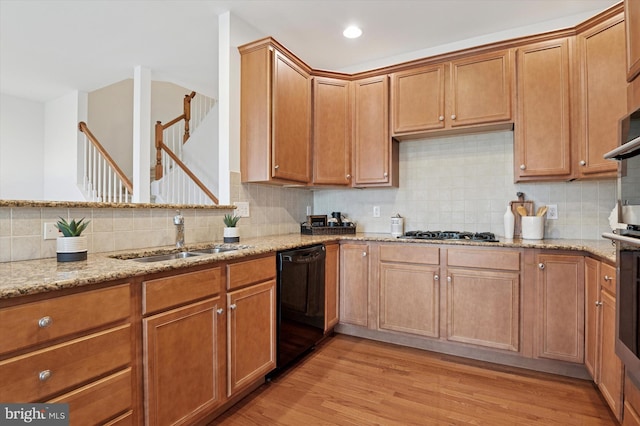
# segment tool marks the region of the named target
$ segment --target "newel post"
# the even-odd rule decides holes
[[[155,179],[157,180],[161,179],[163,175],[162,160],[161,156],[163,140],[163,127],[161,121],[157,121],[155,125],[155,138],[156,156],[155,175]]]

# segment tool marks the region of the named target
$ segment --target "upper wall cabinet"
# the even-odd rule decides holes
[[[578,33],[577,39],[580,75],[576,130],[574,139],[576,156],[574,163],[576,178],[605,177],[615,177],[617,170],[617,162],[603,159],[604,154],[618,146],[618,133],[619,119],[627,112],[627,75],[625,63],[625,30],[624,17],[621,12],[615,16]]]
[[[266,39],[239,48],[241,55],[241,174],[242,182],[309,183],[311,179],[311,145],[310,141],[311,111],[311,84],[310,71],[304,64],[275,46],[271,39]]]
[[[313,77],[313,185],[350,185],[351,181],[351,120],[350,81],[333,78]]]
[[[515,181],[536,180],[564,180],[571,176],[570,111],[570,47],[575,39],[571,37],[528,45],[518,49],[516,55],[517,85],[518,95],[514,139],[514,169]]]
[[[640,3],[636,0],[625,0],[624,5],[625,11],[626,33],[627,68],[627,81],[631,82],[633,80],[640,74]]]
[[[399,137],[434,130],[442,130],[505,122],[510,122],[512,117],[512,55],[510,49],[502,51],[476,55],[445,63],[432,65],[391,74],[392,134]]]

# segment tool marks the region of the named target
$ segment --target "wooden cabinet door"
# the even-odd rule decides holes
[[[369,303],[368,296],[369,262],[369,246],[365,244],[340,244],[340,323],[350,324],[362,326],[368,326],[368,307]]]
[[[325,324],[324,329],[325,333],[335,326],[339,320],[339,316],[338,312],[339,306],[339,281],[340,277],[339,244],[326,244],[325,272]]]
[[[454,268],[449,268],[447,272],[447,340],[518,352],[519,348],[520,324],[520,284],[519,273],[515,272],[469,270]]]
[[[562,39],[530,45],[518,49],[516,60],[518,96],[516,117],[514,130],[515,146],[514,176],[516,181],[566,178],[571,175],[570,106],[570,77],[569,38]]]
[[[622,15],[620,15],[577,35],[581,74],[580,94],[579,123],[576,141],[578,154],[575,164],[578,177],[601,176],[616,176],[618,162],[604,159],[603,155],[619,145],[619,120],[627,111],[627,89],[625,59],[625,27]]]
[[[193,422],[197,417],[222,403],[224,399],[224,327],[223,316],[217,311],[222,308],[219,297],[162,313],[143,319],[145,396],[146,419],[149,425],[173,425]]]
[[[227,293],[227,307],[228,311],[227,326],[227,378],[228,384],[227,395],[232,396],[272,370],[276,367],[276,280],[272,280]]]
[[[617,419],[621,420],[622,416],[623,400],[624,368],[622,363],[615,353],[616,307],[616,303],[615,296],[608,292],[603,290],[600,297],[602,316],[601,338],[600,379],[598,385],[601,392]]]
[[[627,81],[631,82],[633,80],[640,74],[640,3],[636,0],[624,0],[625,15],[627,64]]]
[[[351,181],[351,124],[350,85],[348,81],[338,79],[315,77],[313,83],[313,183],[324,185],[349,185]]]
[[[600,273],[600,262],[591,258],[585,258],[585,366],[596,384],[600,381],[598,368],[600,356],[599,350],[601,318],[599,277]]]
[[[547,254],[541,254],[537,256],[538,268],[536,310],[536,317],[534,325],[535,340],[534,349],[536,357],[567,361],[577,363],[584,363],[584,261],[582,256]]]
[[[455,127],[504,121],[509,121],[512,116],[512,55],[510,50],[496,52],[478,55],[451,62],[450,73],[449,107],[450,115],[446,119],[451,119],[450,126]]]
[[[439,266],[382,262],[380,266],[379,311],[379,320],[378,329],[389,330],[439,338]]]
[[[388,113],[388,77],[385,75],[356,81],[354,83],[353,160],[354,186],[388,186],[394,183],[392,179],[394,171],[391,163],[393,155],[392,151],[393,147],[389,132],[388,123],[389,118]]]
[[[391,100],[392,132],[394,136],[408,133],[440,129],[444,128],[445,124],[445,64],[439,64],[431,66],[399,72],[391,74]]]
[[[310,135],[311,113],[311,87],[309,74],[276,50],[274,60],[273,83],[273,132],[272,151],[273,173],[274,178],[306,183],[310,181]]]

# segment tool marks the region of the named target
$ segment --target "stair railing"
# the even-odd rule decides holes
[[[85,122],[80,122],[78,126],[79,130],[84,134],[83,184],[83,188],[90,201],[107,202],[130,202],[133,191],[133,186],[131,182],[88,128]]]
[[[164,178],[170,180],[162,185],[166,193],[170,193],[170,200],[165,200],[170,203],[193,204],[207,204],[207,199],[215,204],[219,203],[217,198],[195,175],[182,161],[182,145],[190,138],[190,122],[192,115],[192,100],[195,96],[196,92],[192,92],[184,97],[183,104],[183,114],[163,125],[160,120],[155,123],[155,140],[156,154],[155,179],[160,180]],[[198,124],[202,121],[213,105],[213,100],[205,100],[205,102],[197,103],[197,107],[194,121]]]

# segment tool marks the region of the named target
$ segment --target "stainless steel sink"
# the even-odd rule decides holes
[[[155,255],[144,257],[129,259],[138,262],[148,263],[164,261],[178,259],[182,259],[197,256],[204,254],[205,253],[189,252],[180,252],[176,253],[171,253],[167,254]]]
[[[239,250],[235,247],[213,247],[211,248],[195,250],[191,251],[194,253],[203,254],[211,254],[220,253]]]

